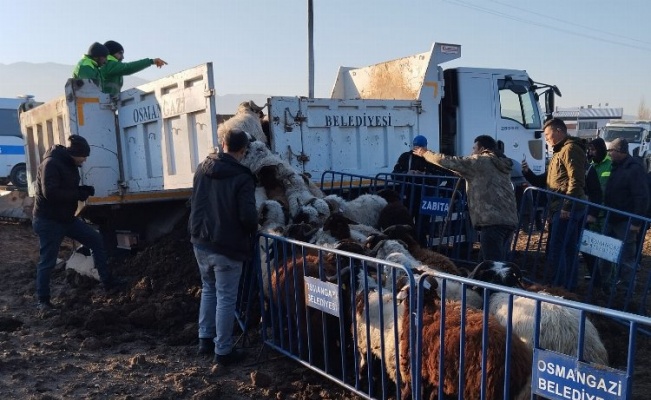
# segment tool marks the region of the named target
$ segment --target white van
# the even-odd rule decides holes
[[[10,183],[19,188],[27,188],[27,183],[26,162],[24,141],[21,134],[18,116],[21,105],[26,109],[31,109],[37,103],[33,102],[31,95],[20,98],[0,98],[0,185],[5,185]]]

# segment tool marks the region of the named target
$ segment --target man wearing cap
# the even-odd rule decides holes
[[[644,166],[629,155],[627,139],[617,138],[608,144],[608,154],[611,159],[611,167],[610,176],[607,181],[604,196],[604,205],[611,208],[642,216],[646,215],[650,199],[650,195]],[[613,270],[610,263],[602,261],[601,266],[601,274],[604,280],[604,289],[608,289],[615,283],[620,281],[627,285],[635,274],[635,265],[637,237],[643,224],[642,220],[611,212],[607,217],[605,233],[623,241],[623,246],[620,261],[619,271]]]
[[[94,42],[89,48],[87,52],[78,63],[73,71],[72,77],[76,79],[92,79],[100,87],[102,83],[102,79],[99,68],[106,63],[109,51],[104,45],[98,42]]]
[[[155,65],[160,68],[168,63],[159,58],[151,59],[147,58],[131,62],[121,62],[124,58],[124,49],[121,44],[113,40],[109,40],[103,44],[108,50],[109,54],[105,64],[101,67],[100,72],[102,76],[102,91],[111,95],[115,96],[119,94],[123,85],[123,76],[133,74],[143,70],[151,65]]]
[[[39,237],[40,259],[37,265],[36,284],[36,293],[38,301],[38,309],[44,311],[54,308],[50,294],[50,274],[56,263],[60,245],[65,237],[69,237],[77,241],[92,251],[95,265],[102,283],[107,290],[115,286],[116,282],[110,275],[107,265],[107,256],[101,235],[74,215],[80,201],[84,201],[95,192],[93,186],[79,185],[80,181],[79,167],[85,162],[90,153],[90,147],[86,139],[78,135],[71,135],[68,139],[70,143],[68,147],[57,144],[44,153],[43,160],[37,169],[35,199],[32,223],[34,231]]]
[[[394,167],[392,173],[397,174],[422,175],[434,175],[443,176],[450,175],[449,171],[427,162],[424,158],[414,153],[414,150],[419,149],[427,150],[428,141],[426,137],[422,135],[416,135],[412,142],[412,150],[402,153]],[[421,191],[422,185],[435,186],[437,182],[433,182],[432,179],[417,177],[394,176],[394,179],[403,182],[408,182],[415,185],[412,197],[412,191],[407,190],[405,194],[405,201],[407,206],[411,211],[413,218],[415,219],[418,232],[417,236],[422,245],[427,246],[427,232],[430,225],[429,216],[422,214],[419,222]]]
[[[470,216],[473,226],[480,231],[480,241],[482,260],[505,261],[512,236],[518,224],[518,218],[515,194],[511,181],[512,160],[501,153],[497,148],[495,140],[487,135],[480,135],[474,139],[472,155],[468,157],[447,156],[420,148],[414,149],[414,154],[421,156],[428,162],[453,171],[462,176],[466,181],[466,191]]]

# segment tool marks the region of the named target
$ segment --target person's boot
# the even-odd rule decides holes
[[[229,353],[225,355],[215,354],[213,359],[213,363],[217,365],[222,367],[231,365],[237,363],[241,361],[246,357],[245,353],[234,348]]]
[[[199,338],[199,342],[197,351],[197,355],[201,356],[202,355],[209,355],[214,353],[214,342],[212,338]]]

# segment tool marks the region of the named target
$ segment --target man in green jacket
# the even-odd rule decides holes
[[[78,63],[73,71],[72,77],[76,79],[92,79],[98,86],[102,86],[102,77],[99,68],[106,63],[109,51],[104,45],[98,42],[94,42],[89,48],[87,52]]]
[[[121,62],[124,58],[124,49],[122,45],[115,41],[110,40],[103,44],[108,50],[109,54],[106,62],[102,67],[100,71],[102,76],[102,91],[111,95],[115,96],[119,94],[123,85],[123,76],[133,74],[143,70],[148,67],[155,64],[159,68],[168,63],[158,57],[153,59],[147,58],[131,62]]]
[[[550,218],[550,235],[548,243],[548,265],[556,269],[552,284],[565,286],[568,290],[574,290],[577,285],[577,272],[575,263],[578,253],[579,228],[585,212],[583,204],[575,202],[572,198],[586,200],[585,189],[586,165],[586,150],[579,138],[568,135],[565,123],[556,117],[544,123],[544,135],[548,146],[553,149],[553,155],[544,175],[536,175],[530,171],[526,162],[521,165],[524,176],[532,185],[569,197],[551,196],[548,205],[548,214]]]

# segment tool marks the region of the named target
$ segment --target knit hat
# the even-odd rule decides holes
[[[115,54],[119,52],[124,52],[124,50],[123,46],[119,43],[115,41],[110,40],[104,43],[104,45],[108,50],[111,55]]]
[[[418,135],[414,137],[413,142],[413,146],[416,147],[427,147],[427,138],[421,135]]]
[[[608,149],[610,150],[614,150],[618,151],[622,153],[628,153],[628,142],[626,139],[622,138],[616,138],[608,144]]]
[[[89,48],[86,54],[90,57],[106,57],[109,55],[109,51],[106,46],[98,42],[94,42]]]
[[[88,157],[90,153],[90,147],[87,141],[84,137],[77,135],[72,135],[68,137],[70,144],[67,148],[69,154],[74,157]]]

